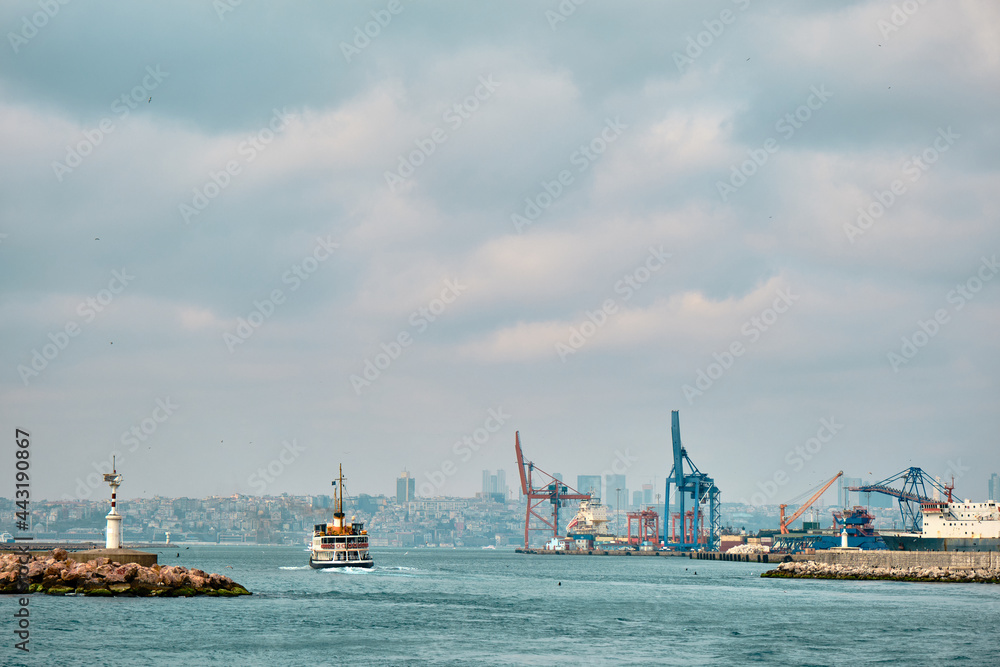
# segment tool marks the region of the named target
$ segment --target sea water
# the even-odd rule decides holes
[[[373,548],[374,569],[312,570],[303,546],[194,545],[158,550],[159,562],[225,574],[252,591],[254,596],[234,598],[96,598],[31,595],[30,654],[13,649],[16,599],[5,595],[7,633],[0,660],[3,665],[404,665],[408,664],[509,665],[610,664],[616,665],[761,663],[790,665],[939,664],[960,661],[975,665],[1000,665],[1000,585],[760,579],[767,564],[698,561],[682,558],[521,555],[510,550]]]

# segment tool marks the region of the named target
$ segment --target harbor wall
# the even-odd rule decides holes
[[[987,569],[1000,570],[1000,552],[952,552],[930,551],[862,551],[852,553],[820,552],[810,555],[809,560],[834,565],[851,565],[855,566],[904,568],[909,567],[938,567],[958,570],[975,569]]]

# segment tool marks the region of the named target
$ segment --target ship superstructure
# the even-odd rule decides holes
[[[346,522],[343,510],[343,477],[341,464],[338,480],[334,481],[336,502],[333,522],[314,525],[309,562],[310,566],[317,569],[343,567],[371,568],[374,564],[368,549],[369,545],[367,532],[364,528],[363,522]]]
[[[882,537],[889,549],[939,551],[1000,551],[1000,505],[994,500],[977,503],[966,502],[926,502],[921,505],[922,529],[920,533],[883,533]]]
[[[607,534],[606,526],[608,522],[607,509],[600,501],[590,500],[582,500],[576,516],[567,524],[567,534],[575,538],[601,536]]]

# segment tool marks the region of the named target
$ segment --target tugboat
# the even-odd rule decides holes
[[[331,484],[338,488],[335,493],[336,504],[333,523],[315,524],[311,545],[309,565],[317,569],[350,567],[361,568],[371,568],[374,564],[368,550],[369,545],[367,532],[364,528],[363,522],[345,522],[345,515],[343,511],[343,477],[341,464],[339,478]]]

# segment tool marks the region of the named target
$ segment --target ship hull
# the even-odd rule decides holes
[[[934,538],[917,535],[892,535],[882,534],[882,538],[889,550],[914,551],[982,552],[995,552],[1000,551],[1000,538]]]
[[[374,564],[373,560],[350,561],[315,560],[310,557],[309,562],[310,567],[317,569],[344,568],[350,567],[353,568],[372,568]]]

